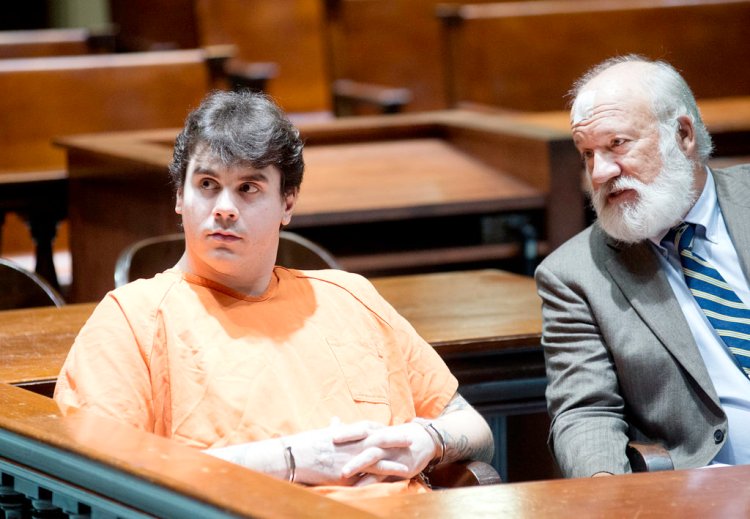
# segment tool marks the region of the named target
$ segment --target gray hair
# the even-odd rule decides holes
[[[573,100],[573,104],[584,86],[601,73],[613,66],[628,62],[639,62],[653,65],[653,73],[646,74],[638,78],[646,91],[649,95],[654,113],[660,125],[660,131],[662,135],[672,132],[677,128],[677,119],[686,114],[691,120],[695,129],[695,134],[697,153],[700,161],[704,164],[708,161],[713,150],[713,145],[711,137],[704,124],[694,96],[689,86],[679,72],[669,63],[659,60],[652,60],[636,54],[629,54],[610,58],[593,67],[574,83],[569,95]]]

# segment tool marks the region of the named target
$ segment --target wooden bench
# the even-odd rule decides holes
[[[0,168],[0,215],[12,211],[22,214],[31,225],[31,233],[37,245],[37,271],[52,282],[56,282],[50,247],[57,225],[67,215],[67,172],[64,152],[52,145],[52,139],[57,136],[91,132],[148,128],[181,125],[189,110],[197,106],[213,84],[206,60],[217,57],[204,49],[160,52],[16,59],[0,60],[0,155],[3,159]],[[8,244],[3,250],[11,250],[13,243],[12,234],[23,232],[17,228],[3,234]]]
[[[345,105],[347,91],[352,82],[362,90],[367,86],[392,97],[400,97],[400,108],[404,111],[423,111],[447,108],[439,23],[434,14],[440,0],[327,0],[325,15],[330,76],[335,81],[334,88],[342,102],[337,112],[360,114],[367,111],[361,100],[370,92],[357,92],[359,101],[354,108]]]
[[[194,0],[199,45],[233,44],[237,49],[236,59],[248,63],[275,63],[278,73],[268,82],[268,91],[287,112],[326,112],[331,110],[331,97],[327,69],[322,0],[276,0],[272,2],[257,2],[250,4],[233,0]]]
[[[530,111],[560,110],[566,107],[566,95],[574,80],[595,64],[614,55],[636,53],[667,60],[681,71],[697,97],[712,98],[750,94],[750,69],[737,64],[745,63],[750,46],[746,34],[750,19],[750,2],[733,0],[551,0],[550,1],[483,4],[445,5],[438,10],[446,43],[446,72],[448,96],[451,106],[466,102],[510,109]]]

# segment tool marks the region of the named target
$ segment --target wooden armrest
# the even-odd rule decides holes
[[[497,484],[502,482],[501,478],[493,466],[487,463],[479,461],[459,461],[440,465],[436,467],[428,476],[431,486],[435,489],[439,489],[472,486]]]
[[[375,106],[384,114],[398,113],[411,101],[412,97],[411,91],[406,88],[397,88],[357,82],[345,79],[333,81],[332,87],[336,116],[350,115],[354,112],[353,107],[359,104]]]
[[[626,448],[626,453],[630,462],[632,471],[635,472],[650,472],[668,470],[674,470],[674,466],[669,453],[662,445],[655,443],[645,443],[630,441]]]
[[[278,64],[271,62],[246,62],[235,58],[227,62],[224,67],[224,74],[230,85],[231,89],[236,91],[244,89],[248,89],[255,92],[260,92],[267,91],[267,87],[268,81],[278,75]]]

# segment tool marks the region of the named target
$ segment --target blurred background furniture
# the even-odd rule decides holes
[[[114,280],[115,288],[139,278],[149,278],[175,265],[184,253],[185,249],[183,232],[147,238],[135,242],[122,251],[115,265]],[[329,252],[317,244],[297,234],[287,231],[281,231],[276,261],[278,265],[290,268],[305,270],[340,268],[339,264]]]
[[[63,297],[48,282],[38,275],[25,269],[14,262],[0,257],[0,310],[15,309],[53,305],[60,308],[64,303]]]

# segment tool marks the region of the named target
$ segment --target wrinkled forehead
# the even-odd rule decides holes
[[[580,92],[571,109],[570,120],[572,130],[588,126],[592,122],[608,117],[620,117],[652,120],[654,116],[652,104],[649,97],[643,89],[626,87],[615,85],[608,88],[602,88],[598,87],[586,88]]]
[[[599,112],[605,109],[620,108],[630,109],[637,108],[650,110],[651,104],[645,85],[641,80],[643,76],[651,71],[652,64],[638,62],[632,62],[615,65],[596,76],[581,88],[572,106],[570,116],[572,128],[595,116]]]
[[[571,110],[570,119],[571,127],[574,128],[585,120],[592,117],[594,113],[595,102],[596,98],[596,90],[591,89],[580,92],[576,98]]]

